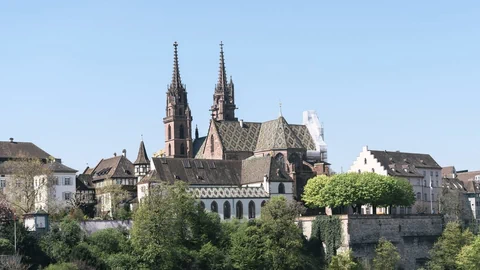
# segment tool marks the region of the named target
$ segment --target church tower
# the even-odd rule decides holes
[[[135,172],[135,176],[138,177],[138,181],[140,181],[150,170],[150,161],[148,158],[147,152],[142,138],[139,148],[136,161],[134,162]]]
[[[211,108],[212,114],[212,119],[219,121],[237,121],[237,118],[235,118],[235,111],[237,108],[235,104],[234,97],[234,86],[231,76],[229,82],[227,82],[227,78],[224,57],[223,47],[223,43],[221,41],[220,46],[220,61],[219,74],[218,81],[215,87],[215,91],[213,97],[213,104]]]
[[[178,158],[188,158],[192,157],[192,149],[191,126],[192,118],[190,109],[188,104],[186,87],[181,82],[178,60],[178,54],[177,49],[178,45],[176,41],[174,44],[174,61],[172,81],[168,88],[166,102],[166,116],[163,120],[165,127],[165,154],[167,157]]]

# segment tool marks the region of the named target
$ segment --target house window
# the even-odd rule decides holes
[[[213,201],[211,204],[211,212],[219,213],[218,212],[218,203],[217,205],[216,201]]]
[[[249,219],[254,219],[256,215],[255,214],[255,204],[252,199],[249,203],[248,208],[248,215]]]
[[[5,179],[1,179],[0,182],[0,188],[5,188],[6,186],[6,180]]]
[[[435,173],[436,178],[438,178],[439,174],[437,170]]]
[[[375,173],[375,169],[373,168],[371,169],[372,173]]]
[[[54,177],[54,185],[59,185],[59,181],[58,177]]]
[[[116,179],[116,184],[118,185],[122,185],[122,180],[120,179]]]
[[[433,176],[433,171],[430,171],[430,176],[434,177]]]
[[[229,202],[227,201],[225,201],[223,208],[224,219],[227,220],[225,219],[230,219],[231,217],[231,207]]]
[[[243,219],[243,203],[240,201],[239,200],[236,204],[236,218],[239,219]]]
[[[64,185],[71,185],[72,183],[71,182],[71,178],[69,177],[65,177],[64,180]]]
[[[278,193],[281,194],[285,194],[285,187],[283,183],[280,183],[278,186]]]
[[[432,192],[431,197],[431,201],[435,201],[434,198],[434,194]]]
[[[424,201],[427,201],[427,193],[424,193]]]
[[[367,162],[367,159],[365,157],[364,159],[364,163],[366,166]]]
[[[71,193],[69,192],[64,192],[63,195],[64,200],[67,201],[71,199]]]
[[[426,187],[427,185],[427,183],[425,179],[424,178],[424,182],[423,186]]]
[[[416,197],[417,200],[421,200],[421,193],[419,192],[417,192]]]
[[[423,175],[425,178],[426,174],[426,171],[423,171]]]

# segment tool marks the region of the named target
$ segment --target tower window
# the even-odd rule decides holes
[[[180,125],[179,130],[179,135],[180,139],[184,139],[185,136],[184,131],[184,126],[182,125]]]
[[[183,115],[183,111],[182,108],[179,108],[178,113],[180,116]]]
[[[185,154],[185,145],[182,143],[181,142],[180,149],[180,154],[183,155]]]
[[[171,156],[171,146],[169,143],[168,148],[168,156]]]
[[[171,140],[171,125],[168,125],[168,140]]]

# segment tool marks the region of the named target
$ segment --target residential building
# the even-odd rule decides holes
[[[38,210],[42,209],[49,212],[48,206],[56,208],[61,207],[68,207],[70,199],[75,192],[75,180],[77,171],[63,164],[61,159],[57,159],[34,144],[30,142],[17,142],[11,137],[9,141],[0,141],[0,186],[3,192],[7,185],[8,180],[12,172],[8,171],[5,165],[7,161],[11,161],[20,160],[26,158],[32,158],[39,159],[51,172],[54,181],[51,186],[41,185],[44,177],[40,174],[33,184],[36,191],[35,208]]]
[[[82,177],[91,177],[91,184],[95,189],[95,194],[98,208],[96,212],[97,215],[112,214],[112,208],[116,206],[114,204],[122,202],[115,202],[116,196],[123,197],[123,201],[136,197],[138,177],[134,173],[135,168],[131,161],[126,156],[126,150],[122,150],[122,155],[117,156],[114,152],[114,156],[110,158],[100,160],[94,168],[87,168],[84,172]]]
[[[401,178],[407,180],[412,184],[416,198],[415,204],[411,207],[406,208],[400,207],[392,209],[393,214],[410,213],[438,213],[439,205],[439,199],[442,189],[442,168],[429,154],[411,153],[396,151],[391,151],[371,150],[365,145],[348,172],[355,172],[359,173],[366,172],[371,172],[383,175],[388,175]]]

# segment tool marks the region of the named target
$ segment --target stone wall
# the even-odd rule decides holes
[[[416,269],[422,265],[429,257],[429,251],[438,237],[440,236],[443,230],[443,219],[441,215],[345,215],[340,216],[342,227],[342,245],[339,249],[339,253],[349,248],[353,251],[355,257],[371,262],[375,254],[375,248],[380,238],[383,237],[392,242],[397,248],[402,259],[399,265],[401,269]],[[305,235],[308,239],[311,235],[311,230],[314,217],[301,217],[299,220]]]
[[[92,220],[90,221],[84,221],[79,223],[81,229],[89,235],[97,231],[110,228],[121,228],[129,230],[133,227],[132,226],[133,222],[129,220],[122,221],[120,220]]]

